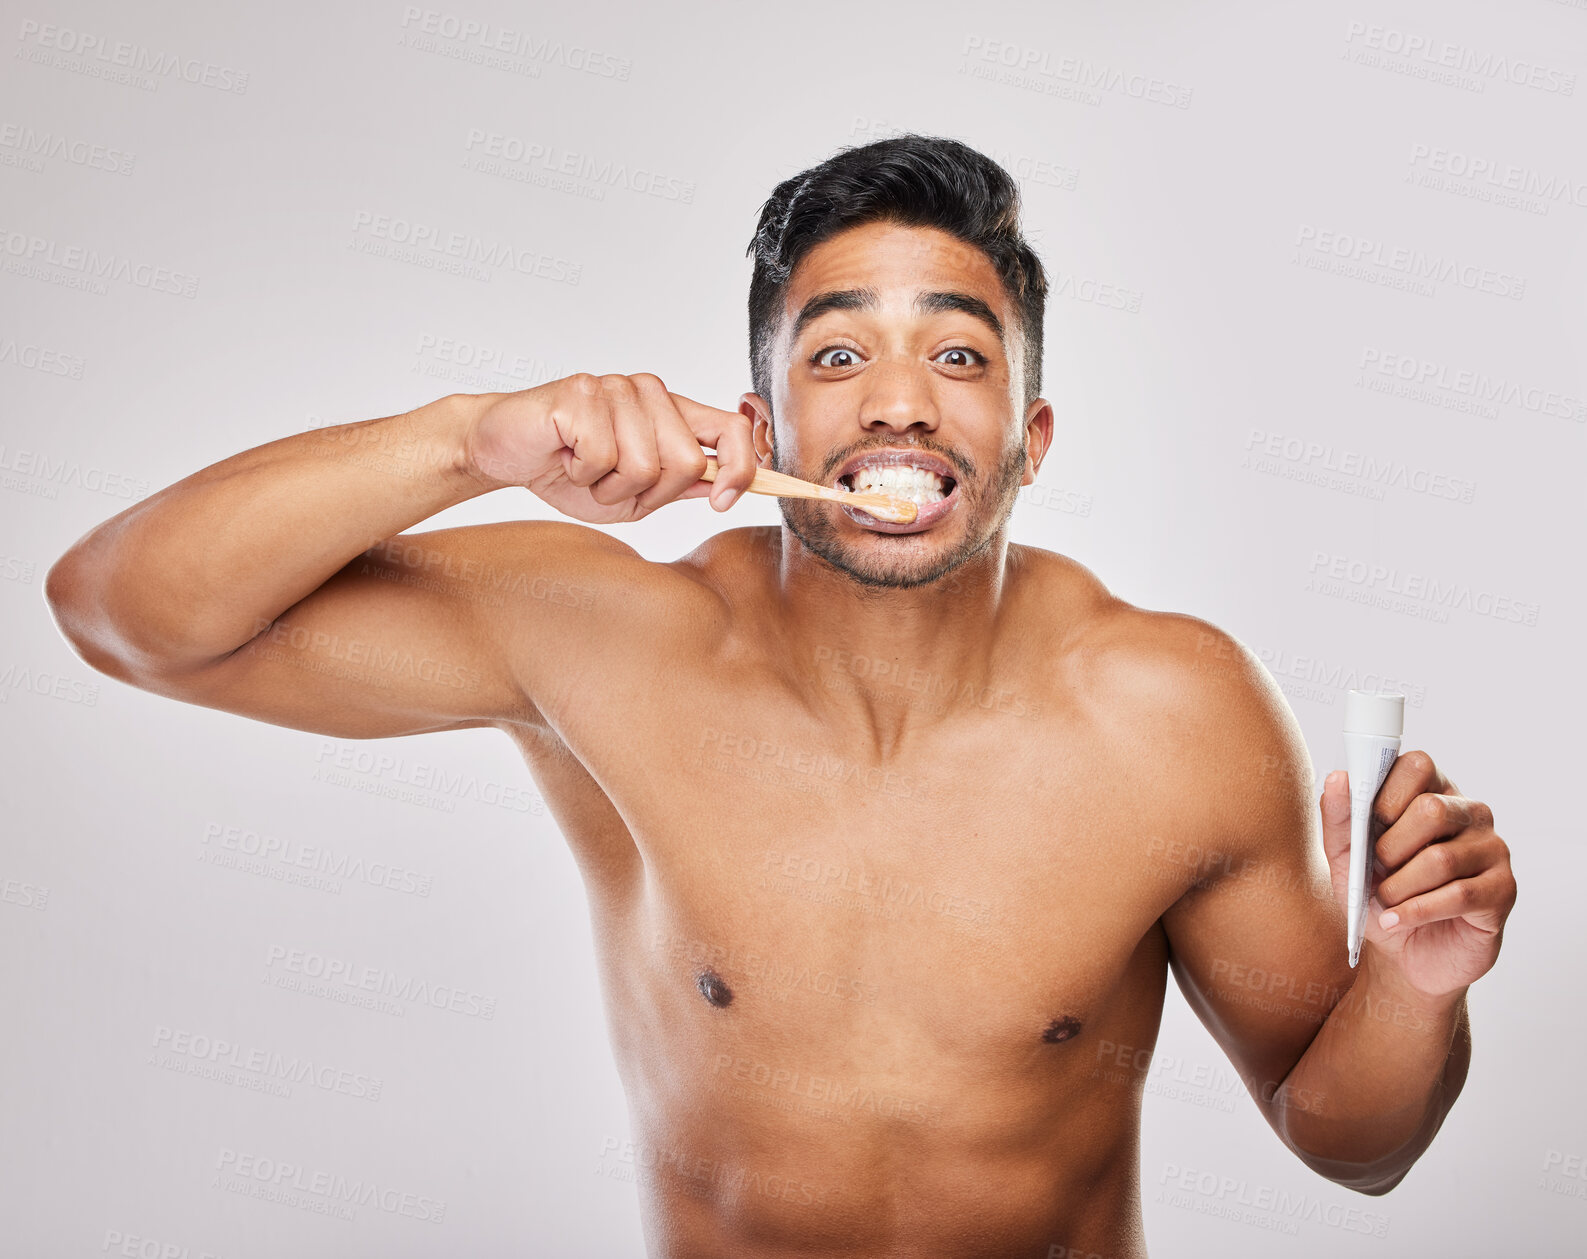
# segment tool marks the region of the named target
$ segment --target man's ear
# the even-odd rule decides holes
[[[1026,486],[1035,482],[1037,472],[1047,450],[1051,447],[1054,416],[1050,402],[1043,398],[1036,398],[1027,409],[1025,423],[1027,454],[1026,468],[1021,484]]]
[[[772,424],[771,407],[758,393],[748,392],[741,395],[738,411],[752,422],[752,440],[759,463],[763,466],[770,466],[772,458],[771,428]]]

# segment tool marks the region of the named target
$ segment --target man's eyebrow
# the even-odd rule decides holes
[[[915,302],[916,310],[923,314],[951,311],[960,311],[984,323],[996,336],[1000,345],[1006,347],[1004,327],[994,311],[981,299],[966,293],[945,291],[921,292]]]
[[[876,309],[880,303],[876,290],[868,287],[858,289],[836,290],[819,293],[807,301],[801,309],[793,325],[791,339],[796,340],[806,326],[823,315],[834,310]]]
[[[921,314],[960,311],[984,323],[996,336],[1000,344],[1006,348],[1005,330],[998,316],[982,299],[966,293],[950,291],[931,291],[917,294],[914,308]],[[808,325],[825,314],[835,310],[874,310],[881,304],[876,290],[868,288],[834,290],[816,294],[803,305],[792,327],[791,339],[796,340]]]

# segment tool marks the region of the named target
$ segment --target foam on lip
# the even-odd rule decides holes
[[[844,505],[844,510],[857,523],[886,532],[913,532],[912,524],[925,528],[952,510],[958,499],[958,485],[953,466],[939,455],[916,448],[875,449],[851,459],[832,483],[835,489],[854,495],[883,496],[911,514]],[[909,476],[890,473],[890,469],[910,469]]]
[[[889,523],[904,524],[913,523],[918,517],[920,507],[912,500],[889,495],[899,505],[895,506],[880,505],[858,509],[875,518]]]
[[[873,510],[859,505],[841,504],[842,510],[856,523],[874,532],[893,533],[911,533],[929,528],[957,509],[960,496],[956,485],[953,491],[944,497],[920,504],[906,498],[890,498],[901,507],[911,509],[914,513],[907,519],[899,519],[883,514],[883,510]]]

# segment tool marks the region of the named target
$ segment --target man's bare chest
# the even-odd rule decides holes
[[[1104,1014],[1178,886],[1153,853],[1163,822],[1139,780],[1121,782],[1112,758],[1061,712],[1030,714],[969,705],[881,756],[801,710],[731,702],[698,691],[659,721],[643,702],[629,706],[626,726],[616,708],[586,707],[562,728],[565,754],[529,758],[576,854],[584,848],[586,878],[628,880],[627,893],[603,899],[613,913],[598,924],[646,989],[677,994],[676,1017],[728,1010],[775,1038],[829,1027],[835,1039],[886,1041],[929,1056],[984,1058],[987,1049],[1067,1042]]]

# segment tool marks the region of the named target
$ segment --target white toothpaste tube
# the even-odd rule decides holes
[[[1372,805],[1398,755],[1402,739],[1405,695],[1351,690],[1346,694],[1344,743],[1351,796],[1351,831],[1347,913],[1347,946],[1351,968],[1358,964],[1368,909],[1368,876],[1374,864],[1374,840],[1371,834]]]

